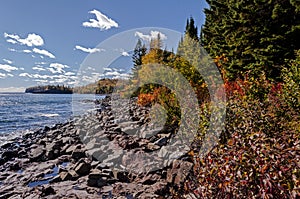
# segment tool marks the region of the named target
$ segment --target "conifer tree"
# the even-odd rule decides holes
[[[134,65],[132,69],[133,77],[136,77],[137,75],[137,73],[140,68],[142,64],[142,57],[146,55],[147,49],[145,45],[146,44],[142,44],[142,41],[139,39],[134,50],[133,57],[132,55],[133,65]]]
[[[230,79],[234,79],[239,77],[243,77],[246,73],[257,75],[264,72],[269,79],[276,79],[280,77],[281,65],[285,63],[285,59],[293,59],[295,55],[294,51],[300,48],[300,36],[300,9],[298,1],[282,0],[261,1],[217,0],[206,0],[210,7],[205,10],[206,21],[202,29],[201,38],[201,42],[204,47],[210,54],[213,57],[219,56],[223,54],[228,58],[228,62],[223,63]]]

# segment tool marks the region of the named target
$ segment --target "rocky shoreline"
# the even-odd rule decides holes
[[[126,118],[126,115],[114,114],[111,105],[111,98],[107,97],[100,102],[102,107],[101,111],[91,114],[76,118],[66,123],[44,128],[12,139],[4,143],[0,148],[0,199],[9,198],[110,198],[196,198],[191,195],[182,193],[183,183],[192,171],[193,164],[192,159],[186,152],[190,149],[182,143],[178,142],[170,146],[170,140],[174,138],[175,129],[171,127],[166,127],[157,130],[154,124],[149,121],[149,109],[137,106],[134,102],[130,102],[130,118]],[[120,101],[119,109],[124,109],[127,105]],[[183,194],[179,196],[174,195],[179,193]]]

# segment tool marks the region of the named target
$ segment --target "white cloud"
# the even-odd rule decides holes
[[[58,63],[51,63],[49,68],[48,69],[50,72],[54,74],[59,73],[64,73],[66,72],[62,69],[69,68],[69,66]]]
[[[46,50],[42,49],[43,50],[35,48],[33,50],[34,54],[35,53],[49,57],[53,59],[56,57],[53,55],[53,54]]]
[[[8,39],[6,40],[8,43],[17,44],[18,42],[12,39]]]
[[[160,39],[162,40],[166,40],[167,38],[167,36],[161,32],[157,31],[151,31],[149,35],[147,35],[137,31],[135,34],[135,36],[136,36],[143,40],[148,41],[152,41],[150,40],[155,39],[159,36],[157,35],[160,35]]]
[[[8,48],[9,51],[13,52],[17,52],[17,50],[12,48]]]
[[[89,21],[87,22],[83,22],[82,26],[87,27],[98,28],[102,30],[108,30],[112,28],[113,27],[118,27],[118,23],[111,19],[106,16],[99,11],[94,9],[88,13],[96,15],[96,19],[89,19]]]
[[[73,72],[66,72],[65,75],[68,76],[72,76],[76,74]]]
[[[22,50],[21,52],[27,53],[31,53],[33,51],[29,50]]]
[[[123,51],[121,54],[123,55],[121,56],[130,56],[128,52]]]
[[[106,71],[114,71],[110,68],[103,68],[105,72]]]
[[[13,61],[6,59],[1,59],[8,64],[12,64],[13,62]]]
[[[4,37],[7,38],[7,42],[11,43],[16,44],[26,45],[31,47],[32,46],[40,46],[44,45],[44,41],[42,37],[41,36],[34,33],[30,33],[26,38],[21,38],[19,35],[13,34],[4,33]]]
[[[94,53],[98,52],[105,51],[104,49],[92,48],[87,48],[77,45],[76,44],[75,49],[80,50],[87,53]]]
[[[40,66],[36,66],[32,67],[33,70],[42,71],[46,71],[46,69],[45,69]]]
[[[7,64],[0,64],[0,70],[5,70],[3,71],[10,72],[16,70],[18,70],[18,68]]]
[[[42,65],[49,64],[47,62],[35,62],[36,65]]]
[[[6,74],[2,73],[0,73],[0,79],[6,78]]]
[[[42,83],[48,83],[48,80],[36,79],[34,80],[32,81],[34,81]]]

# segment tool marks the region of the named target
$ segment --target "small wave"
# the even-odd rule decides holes
[[[46,117],[58,117],[60,115],[58,114],[42,114],[39,116]]]

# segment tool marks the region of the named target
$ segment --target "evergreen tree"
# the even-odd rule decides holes
[[[195,27],[195,23],[193,18],[191,16],[190,19],[187,20],[186,28],[185,33],[187,35],[191,38],[198,41],[199,40],[198,33],[198,29],[196,25]]]
[[[223,64],[227,72],[227,76],[231,79],[242,77],[249,72],[255,75],[264,72],[271,79],[277,79],[280,75],[281,70],[280,66],[284,64],[285,60],[294,58],[294,51],[300,48],[300,43],[299,38],[300,32],[300,12],[299,5],[296,1],[284,0],[256,1],[222,0],[206,0],[211,8],[205,10],[206,17],[206,21],[202,30],[201,42],[204,47],[214,58],[223,54],[227,57],[228,61]]]
[[[142,57],[146,55],[147,48],[146,47],[143,43],[142,45],[142,41],[139,39],[134,50],[133,56],[132,57],[133,63],[134,65],[132,69],[133,75],[133,77],[136,77],[137,76],[137,72],[140,68],[142,64]]]

